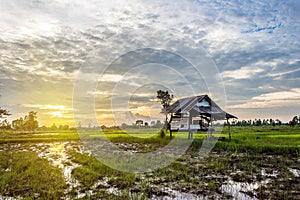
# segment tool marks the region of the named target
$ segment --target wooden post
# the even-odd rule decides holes
[[[207,134],[208,136],[206,137],[211,138],[212,134],[211,130],[212,132],[211,127],[211,116],[209,120],[207,120],[208,126]]]
[[[170,137],[172,140],[172,130],[170,129],[172,129],[171,125],[172,119],[172,115],[171,113],[171,118],[169,123],[167,125],[168,128],[170,133]],[[166,119],[166,121],[167,121],[167,120]]]
[[[191,122],[190,124],[191,119],[190,112],[188,115],[188,139],[191,139],[191,131],[190,126]]]
[[[231,137],[230,128],[230,124],[228,118],[225,119],[227,119],[228,131],[229,139],[231,142]]]

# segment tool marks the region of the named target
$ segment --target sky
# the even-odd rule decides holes
[[[287,121],[300,112],[300,11],[300,1],[296,0],[237,0],[233,1],[211,0],[166,0],[162,1],[132,0],[128,1],[86,0],[27,0],[0,0],[0,106],[9,110],[12,114],[9,120],[21,117],[32,110],[37,111],[40,125],[65,124],[74,125],[74,113],[84,125],[93,121],[96,116],[99,124],[111,125],[131,122],[137,119],[148,121],[161,119],[160,105],[155,98],[157,89],[164,89],[174,93],[176,99],[188,96],[208,94],[225,110],[243,119],[270,118]]]

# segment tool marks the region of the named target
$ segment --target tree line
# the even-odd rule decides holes
[[[39,127],[38,126],[37,116],[37,112],[33,111],[30,111],[27,116],[26,114],[24,117],[21,117],[18,119],[13,120],[11,123],[6,119],[4,118],[6,118],[12,114],[7,110],[0,107],[0,119],[4,119],[3,121],[0,121],[0,129],[9,129],[22,130],[26,130],[30,131],[34,130]]]
[[[300,116],[294,116],[288,123],[284,123],[280,120],[279,119],[275,119],[275,120],[271,118],[269,119],[258,119],[250,120],[252,119],[247,120],[243,120],[237,121],[239,120],[232,121],[231,125],[236,126],[269,126],[267,125],[274,126],[289,125],[291,126],[300,125]]]

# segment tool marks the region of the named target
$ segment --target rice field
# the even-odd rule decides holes
[[[268,126],[252,127],[232,127],[231,131],[232,139],[228,140],[226,128],[220,135],[222,139],[218,140],[211,152],[204,158],[200,156],[199,151],[206,137],[204,133],[194,135],[194,139],[186,152],[169,165],[154,171],[146,173],[130,173],[116,170],[105,165],[93,156],[92,152],[84,146],[80,138],[85,137],[96,141],[105,136],[120,149],[133,153],[141,153],[157,151],[171,142],[170,137],[161,138],[157,129],[147,128],[122,130],[117,128],[109,128],[104,130],[105,135],[101,135],[93,129],[81,131],[85,134],[79,136],[75,130],[60,131],[56,130],[46,132],[40,131],[33,133],[7,131],[0,133],[0,199],[229,199],[300,199],[300,175],[300,127],[278,126],[274,127]],[[179,133],[175,136],[182,140],[187,140],[187,133]]]

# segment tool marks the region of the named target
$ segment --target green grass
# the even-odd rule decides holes
[[[72,161],[77,163],[81,165],[73,170],[72,175],[86,188],[88,188],[92,186],[96,183],[96,181],[106,178],[108,178],[108,184],[112,185],[119,188],[119,189],[123,189],[128,188],[133,185],[136,179],[135,175],[130,173],[121,172],[117,170],[115,170],[105,165],[95,158],[91,157],[86,154],[81,154],[74,151],[68,152],[71,156]]]
[[[16,131],[18,132],[10,131],[0,132],[0,144],[3,143],[17,143],[36,142],[34,143],[41,142],[50,142],[61,141],[65,141],[80,140],[79,136],[77,132],[73,130],[63,130],[65,131],[59,130],[55,130],[57,131],[49,131],[45,132],[41,131],[33,132],[35,133]]]
[[[227,131],[227,127],[225,127],[222,133],[217,136],[226,137],[225,141],[218,141],[214,148],[217,150],[244,152],[271,153],[282,154],[293,154],[298,155],[300,148],[300,127],[280,126],[273,127],[269,126],[248,126],[246,127],[231,127],[231,132],[232,140],[229,142]],[[116,143],[128,143],[151,144],[159,146],[167,145],[171,140],[168,135],[164,138],[160,138],[158,129],[147,128],[122,130],[117,128],[113,128],[109,129],[104,129],[104,134],[100,134],[99,132],[92,130],[91,131],[85,130],[80,135],[74,130],[70,130],[64,131],[60,130],[47,132],[26,133],[18,132],[7,132],[0,133],[0,143],[11,143],[40,142],[68,141],[75,140],[80,140],[80,138],[95,140],[104,138]],[[198,134],[194,134],[194,139],[192,147],[199,148],[207,134],[203,133],[200,133]],[[173,136],[176,136],[183,140],[187,139],[187,133],[174,133]]]
[[[0,194],[4,196],[15,197],[21,196],[27,199],[34,199],[38,198],[43,199],[59,199],[64,196],[64,190],[66,186],[61,170],[56,167],[51,166],[48,161],[40,158],[33,152],[15,152],[11,151],[9,152],[0,152]]]
[[[299,155],[300,151],[300,127],[295,127],[283,126],[277,127],[263,126],[259,127],[253,126],[255,127],[232,127],[232,141],[219,141],[216,146],[216,148],[227,150],[236,151],[259,153],[265,153],[288,154],[292,154]]]
[[[86,154],[82,154],[72,150],[67,150],[72,162],[79,164],[72,172],[72,176],[82,185],[82,191],[87,191],[99,181],[103,181],[103,185],[98,185],[96,194],[91,197],[87,196],[83,199],[132,199],[135,194],[137,199],[151,198],[153,194],[158,195],[164,195],[162,185],[173,185],[174,189],[185,192],[182,188],[195,193],[206,194],[207,190],[220,193],[219,189],[221,185],[225,181],[224,174],[229,174],[236,169],[243,172],[231,176],[234,181],[250,182],[261,178],[260,172],[262,168],[268,168],[280,171],[285,170],[279,178],[283,183],[274,182],[272,186],[267,185],[266,188],[260,188],[259,194],[264,198],[264,189],[281,191],[280,184],[293,188],[286,191],[293,191],[297,189],[296,178],[288,172],[288,168],[300,169],[297,165],[300,151],[300,127],[282,126],[278,127],[264,126],[254,127],[231,127],[232,140],[228,139],[226,126],[220,136],[225,137],[225,141],[219,140],[214,147],[214,152],[201,160],[198,152],[207,134],[196,134],[187,155],[182,156],[170,165],[145,175],[146,179],[138,174],[121,172],[106,166],[98,160]],[[47,160],[39,158],[35,152],[0,151],[0,195],[16,197],[20,196],[29,199],[59,199],[67,196],[64,192],[67,187],[60,169],[51,165]],[[102,139],[106,137],[114,143],[137,143],[138,149],[148,144],[146,151],[152,151],[168,144],[171,140],[168,135],[164,138],[160,138],[158,129],[147,128],[122,130],[116,128],[104,130],[104,136],[93,130],[85,130],[82,136],[93,140]],[[31,133],[7,131],[0,133],[0,143],[27,143],[80,140],[78,133],[72,130],[64,131],[59,130],[55,131]],[[122,197],[108,192],[107,187],[112,187],[122,191]],[[173,133],[182,140],[187,140],[187,133]],[[75,198],[77,193],[74,189],[69,195]],[[293,196],[282,191],[280,195]],[[222,178],[207,176],[209,175],[218,175]]]

